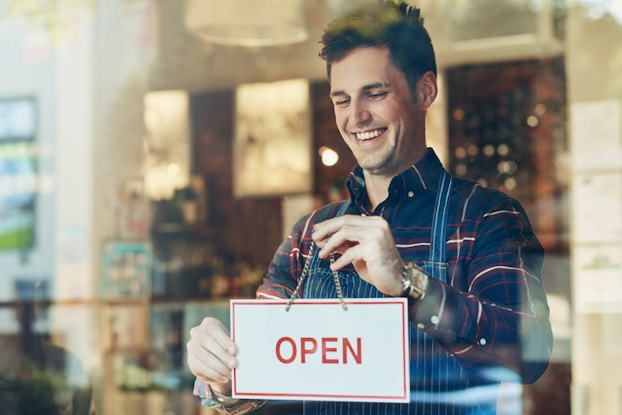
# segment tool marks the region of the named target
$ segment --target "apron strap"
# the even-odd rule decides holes
[[[453,184],[453,177],[444,170],[439,179],[439,187],[436,199],[431,232],[429,263],[431,276],[442,281],[446,281],[446,248],[447,226],[447,219],[452,186]]]

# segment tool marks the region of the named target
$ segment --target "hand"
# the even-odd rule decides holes
[[[316,224],[313,229],[312,239],[321,250],[319,254],[320,258],[328,258],[332,252],[341,254],[331,266],[331,271],[339,270],[351,263],[361,278],[373,285],[384,294],[391,296],[400,296],[403,290],[403,285],[401,276],[404,263],[397,249],[388,224],[384,219],[378,216],[368,216],[344,215]]]
[[[237,347],[230,337],[229,332],[220,321],[214,318],[206,317],[201,324],[190,329],[190,339],[187,345],[187,362],[191,372],[198,378],[208,383],[213,390],[225,396],[231,396],[231,370],[237,366],[238,362],[235,356],[237,352]]]

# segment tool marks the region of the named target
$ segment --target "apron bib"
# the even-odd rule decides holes
[[[410,371],[411,385],[410,404],[342,402],[305,402],[305,415],[350,414],[386,414],[491,415],[496,413],[496,394],[497,385],[483,387],[488,388],[495,386],[492,391],[482,394],[473,388],[469,388],[469,382],[464,365],[450,356],[446,350],[411,322],[409,328],[411,355]],[[446,240],[448,212],[453,178],[445,171],[441,177],[434,210],[430,239],[431,243],[428,260],[418,263],[430,277],[446,283],[447,279]],[[305,298],[338,298],[332,270],[322,264],[316,250],[313,255],[301,296]],[[358,276],[357,272],[338,272],[344,298],[381,298],[385,295]],[[344,215],[351,204],[349,200],[344,202],[336,216]]]

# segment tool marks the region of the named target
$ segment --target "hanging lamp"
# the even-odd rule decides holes
[[[188,0],[186,11],[186,25],[189,30],[208,42],[219,44],[254,47],[283,45],[298,43],[307,39],[304,9],[304,0]]]

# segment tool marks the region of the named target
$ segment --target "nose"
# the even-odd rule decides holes
[[[350,114],[349,121],[352,126],[360,126],[364,125],[371,119],[371,115],[365,103],[360,100],[352,100],[350,106]]]

